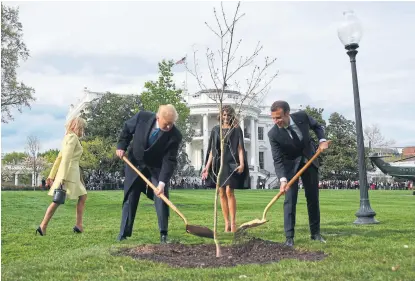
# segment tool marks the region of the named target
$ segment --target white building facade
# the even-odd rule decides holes
[[[83,94],[81,98],[77,100],[76,104],[71,104],[69,108],[69,111],[66,117],[66,121],[68,121],[73,118],[79,116],[84,109],[94,100],[103,96],[106,93],[100,92],[95,92],[91,91],[86,87],[84,87]]]
[[[268,138],[268,132],[274,126],[270,114],[270,105],[251,105],[243,103],[241,109],[241,113],[239,118],[241,128],[244,133],[245,148],[247,153],[251,180],[251,189],[267,188],[276,184],[277,179],[275,173],[270,145]],[[218,105],[214,99],[215,90],[207,90],[198,92],[185,98],[187,102],[194,124],[195,135],[191,143],[186,143],[186,152],[190,161],[196,172],[199,172],[204,165],[208,143],[211,131],[218,123],[217,119],[219,111]],[[91,101],[104,95],[106,93],[93,92],[84,87],[84,96],[78,100],[77,105],[71,105],[67,116],[67,120],[80,115],[81,111],[86,108]],[[239,92],[226,90],[224,94],[223,106],[227,104],[233,106],[240,96]],[[291,112],[296,112],[296,109],[291,109]]]
[[[270,106],[259,106],[246,103],[235,105],[235,100],[240,100],[238,91],[225,91],[223,99],[223,105],[229,105],[234,106],[236,111],[241,107],[239,119],[241,128],[244,134],[244,141],[247,154],[251,180],[251,189],[268,188],[276,183],[277,179],[275,172],[270,145],[268,138],[268,133],[274,124],[271,118],[270,111]],[[200,171],[203,167],[205,163],[206,155],[210,134],[214,126],[218,125],[218,119],[219,109],[214,96],[216,90],[206,90],[187,96],[187,103],[190,110],[190,114],[195,122],[194,129],[195,135],[191,143],[186,143],[186,152],[192,165],[196,171]],[[291,113],[298,110],[291,109]]]

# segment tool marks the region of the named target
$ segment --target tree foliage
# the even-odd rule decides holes
[[[318,108],[307,106],[305,110],[304,110],[307,114],[313,118],[321,125],[325,128],[326,128],[326,122],[323,117],[322,115],[324,111],[324,109],[322,108]],[[310,135],[314,143],[318,145],[319,141],[316,135],[313,130],[310,130]]]
[[[139,95],[122,95],[110,93],[108,92],[101,97],[94,100],[81,112],[81,117],[87,121],[85,140],[91,140],[97,137],[103,138],[107,142],[115,144],[117,142],[120,132],[123,127],[125,121],[132,117],[136,113],[138,112],[141,105],[141,100]]]
[[[31,108],[30,107],[30,102],[35,101],[34,94],[35,90],[22,82],[18,82],[17,77],[16,70],[19,66],[19,60],[25,61],[29,56],[29,51],[23,41],[23,27],[19,20],[19,9],[7,6],[2,3],[1,6],[1,70],[1,99],[2,123],[6,123],[13,118],[11,110],[15,108],[21,113],[24,106]]]
[[[39,154],[44,160],[45,162],[44,168],[41,173],[42,175],[42,177],[47,178],[49,175],[53,165],[59,153],[59,150],[57,149],[51,149],[49,150]]]
[[[329,125],[327,126],[326,135],[332,142],[329,149],[324,153],[324,165],[322,166],[321,173],[323,179],[349,180],[356,180],[358,176],[357,146],[355,122],[347,119],[339,113],[335,112],[330,115],[329,121]]]
[[[102,171],[108,173],[114,172],[122,170],[122,164],[119,160],[115,155],[116,146],[107,139],[98,136],[93,139],[81,142],[84,150],[83,154],[81,158],[80,165],[85,171]]]
[[[10,153],[6,153],[2,159],[2,163],[3,165],[12,164],[17,164],[23,162],[26,156],[26,153],[22,152],[12,152]]]

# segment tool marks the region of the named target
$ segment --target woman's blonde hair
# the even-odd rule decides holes
[[[83,136],[85,130],[86,124],[86,120],[80,117],[76,117],[70,120],[69,120],[65,126],[66,130],[66,134],[72,132],[76,134],[80,137]]]

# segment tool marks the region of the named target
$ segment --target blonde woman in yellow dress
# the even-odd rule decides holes
[[[83,150],[79,140],[79,137],[83,136],[86,124],[85,120],[77,116],[69,121],[66,126],[66,133],[62,143],[62,148],[55,162],[47,180],[47,184],[51,187],[48,195],[53,196],[55,189],[59,188],[62,183],[66,193],[66,199],[77,199],[78,201],[76,209],[76,223],[72,230],[77,233],[83,233],[83,215],[87,193],[86,189],[81,178],[79,163]],[[36,234],[38,233],[43,237],[46,233],[47,225],[58,207],[60,205],[52,201],[46,212],[43,220],[40,225],[36,230]]]

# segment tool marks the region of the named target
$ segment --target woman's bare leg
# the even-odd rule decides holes
[[[53,202],[52,202],[47,209],[44,217],[40,225],[41,230],[44,235],[46,234],[46,230],[49,222],[54,214],[56,210],[59,206],[60,205]]]
[[[79,197],[76,209],[76,228],[77,226],[79,230],[83,232],[83,214],[85,206],[85,202],[87,198],[87,196],[86,194]]]
[[[236,199],[234,194],[234,190],[227,186],[226,190],[227,202],[228,202],[231,225],[231,232],[236,232]]]
[[[229,210],[227,198],[225,190],[225,188],[220,188],[219,191],[221,205],[222,211],[224,217],[225,225],[225,232],[227,232],[231,231],[231,228],[229,220]]]

